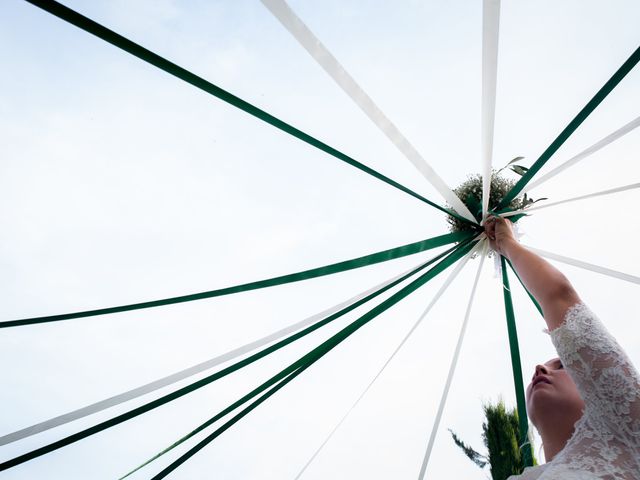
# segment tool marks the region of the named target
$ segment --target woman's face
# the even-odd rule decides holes
[[[584,403],[573,380],[563,366],[559,358],[555,358],[541,365],[537,365],[531,382],[526,391],[528,415],[535,426],[542,420],[561,420],[568,417],[573,418],[581,416],[584,409]]]

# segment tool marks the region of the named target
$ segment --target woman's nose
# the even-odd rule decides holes
[[[533,378],[542,373],[543,374],[548,374],[548,371],[546,366],[540,364],[535,367],[535,372]]]

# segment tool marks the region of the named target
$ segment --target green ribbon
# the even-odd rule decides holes
[[[124,422],[174,400],[211,383],[256,361],[334,320],[357,308],[372,299],[392,288],[420,271],[439,259],[468,245],[472,239],[468,239],[440,254],[387,285],[382,287],[369,295],[314,324],[246,358],[221,370],[177,390],[117,416],[81,431],[19,456],[0,464],[0,472],[48,453]]]
[[[53,0],[26,0],[26,1],[83,30],[190,84],[297,138],[310,145],[426,203],[431,206],[468,223],[474,223],[451,210],[447,209],[429,200],[423,196],[369,167],[259,108],[247,102],[185,69],[71,9]]]
[[[468,242],[463,245],[459,245],[440,262],[418,278],[381,303],[302,357],[241,398],[224,409],[170,446],[130,472],[125,477],[138,470],[189,439],[269,388],[274,387],[209,435],[195,446],[153,478],[158,479],[164,477],[213,440],[285,385],[364,325],[406,297],[467,254],[473,247],[473,243]],[[438,258],[434,258],[431,263],[435,262]]]
[[[501,256],[501,260],[504,300],[509,341],[516,397],[519,422],[520,436],[519,442],[523,450],[523,462],[525,466],[533,466],[533,460],[530,443],[528,441],[528,421],[524,388],[516,325],[508,275],[506,267],[505,257]]]
[[[253,402],[216,430],[160,472],[151,478],[157,480],[164,478],[215,439],[262,403],[280,389],[309,367],[311,362],[293,372],[276,384],[273,388]],[[123,479],[152,461],[164,453],[163,452],[123,477],[118,480]],[[183,439],[167,449],[166,452],[183,441]]]
[[[210,291],[157,300],[100,309],[48,316],[30,318],[0,322],[0,328],[4,328],[59,321],[156,307],[216,297],[306,280],[349,270],[387,261],[422,252],[434,248],[465,240],[471,237],[474,233],[466,232],[454,232],[375,253],[349,260],[290,274]]]
[[[501,201],[495,210],[498,210],[508,205],[522,190],[531,179],[582,123],[618,84],[634,67],[640,60],[640,46],[632,54],[576,116],[542,154],[523,176],[519,180]]]

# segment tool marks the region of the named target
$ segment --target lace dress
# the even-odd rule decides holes
[[[574,432],[562,451],[557,454],[552,461],[540,466],[526,468],[522,475],[508,477],[512,480],[640,480],[640,376],[622,349],[591,310],[581,302],[568,309],[563,324],[549,334],[564,366],[574,381],[585,403],[584,414],[576,424]]]

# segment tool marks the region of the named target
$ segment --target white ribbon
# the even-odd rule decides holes
[[[550,252],[524,245],[529,250],[541,256],[567,264],[605,275],[608,276],[636,284],[640,284],[640,277],[624,273],[611,269],[592,264],[582,261]]]
[[[200,373],[278,340],[342,309],[360,300],[379,289],[393,282],[412,271],[414,267],[341,303],[264,337],[239,347],[228,352],[160,379],[67,413],[4,435],[0,437],[0,446],[14,442],[102,411],[128,401],[132,400]]]
[[[360,108],[369,118],[391,141],[437,190],[458,214],[476,223],[475,219],[464,203],[459,199],[408,140],[382,111],[313,33],[295,13],[284,0],[260,0],[267,8],[296,39],[341,88]]]
[[[640,188],[640,182],[632,184],[602,191],[571,198],[546,204],[541,204],[537,206],[517,211],[509,212],[499,215],[503,217],[508,217],[522,213],[526,213],[562,204],[595,197],[616,193],[633,189]]]
[[[495,115],[499,33],[500,8],[500,0],[483,0],[483,38],[482,61],[482,91],[481,114],[481,142],[483,178],[482,209],[482,223],[487,217],[490,191]]]
[[[536,180],[528,183],[521,192],[524,193],[541,184],[568,168],[591,155],[621,137],[640,126],[640,116],[593,145]]]
[[[480,248],[482,242],[480,242],[459,262],[418,319],[383,365],[342,418],[335,426],[298,473],[294,480],[298,480],[332,437],[341,426],[367,393],[406,342],[449,286],[456,277],[472,255]],[[484,238],[484,232],[478,239]]]
[[[435,440],[439,425],[441,419],[457,364],[462,345],[466,331],[474,298],[483,264],[488,250],[489,243],[486,239],[483,243],[483,251],[471,292],[464,320],[460,332],[457,343],[448,374],[445,386],[431,432],[426,452],[422,464],[419,475],[419,480],[423,480]]]

